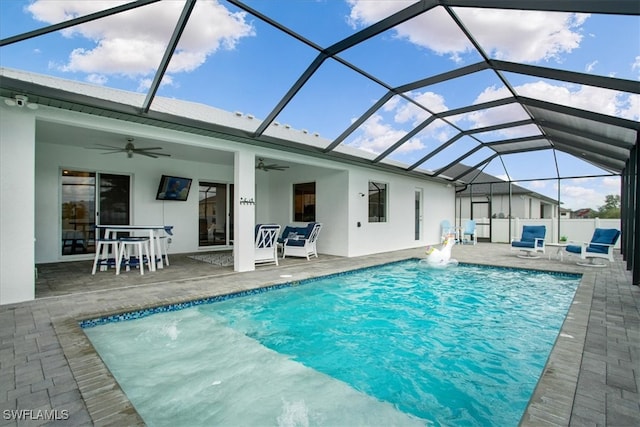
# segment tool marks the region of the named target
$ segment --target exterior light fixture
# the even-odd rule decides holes
[[[26,106],[28,108],[34,110],[38,108],[37,104],[28,102],[28,97],[25,95],[15,95],[12,100],[8,98],[4,100],[5,104],[12,107],[17,106],[18,108],[22,108]]]

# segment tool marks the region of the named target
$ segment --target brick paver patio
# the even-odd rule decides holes
[[[36,301],[0,306],[0,425],[36,426],[45,424],[71,426],[100,425],[144,425],[78,326],[78,319],[183,301],[316,276],[423,255],[423,248],[354,258],[320,256],[319,260],[287,260],[279,266],[265,266],[249,273],[234,273],[230,267],[217,267],[181,256],[174,256],[166,270],[140,276],[136,271],[116,277],[110,271],[91,276],[91,261],[39,266]],[[640,314],[640,287],[632,286],[630,273],[626,271],[619,255],[616,262],[605,268],[578,267],[573,259],[519,259],[506,245],[481,243],[476,246],[455,246],[452,257],[464,262],[583,273],[583,277],[560,335],[522,421],[522,425],[593,426],[640,426]],[[292,278],[281,278],[288,273]]]

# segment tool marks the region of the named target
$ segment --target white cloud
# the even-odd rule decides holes
[[[637,70],[639,73],[640,76],[640,56],[636,56],[632,64],[631,65],[632,70]]]
[[[108,81],[108,77],[104,75],[100,74],[90,74],[86,77],[86,81],[93,84],[98,85],[105,85]]]
[[[574,210],[584,208],[590,208],[595,209],[604,203],[604,195],[596,190],[595,189],[581,186],[561,186],[561,201],[563,202],[563,206]]]
[[[395,120],[399,123],[406,123],[411,122],[415,127],[432,115],[428,112],[412,103],[407,102],[396,108]],[[426,108],[436,113],[448,110],[443,96],[432,92],[421,92],[416,93],[408,93],[407,95]]]
[[[149,5],[67,29],[63,33],[67,38],[79,37],[90,41],[94,46],[75,49],[71,52],[67,63],[58,67],[64,71],[89,73],[106,75],[115,74],[143,80],[154,74],[161,60],[182,8],[183,2],[167,1]],[[193,71],[205,62],[208,56],[221,49],[234,49],[241,38],[254,35],[254,29],[245,20],[245,12],[232,13],[215,0],[200,0],[196,4],[167,71],[173,73]],[[52,24],[126,3],[122,1],[71,1],[63,2],[38,0],[26,7],[35,19]]]
[[[360,128],[360,135],[348,144],[366,151],[378,154],[382,152],[406,135],[406,131],[395,129],[391,126],[383,122],[383,117],[377,114],[373,114]],[[417,150],[424,148],[424,144],[417,138],[413,138],[402,145],[396,152],[407,152]]]
[[[363,150],[378,153],[382,152],[406,135],[407,131],[400,128],[406,124],[410,124],[412,128],[418,125],[431,116],[428,112],[412,103],[398,96],[393,96],[381,109],[384,114],[373,114],[358,130],[358,136],[348,143]],[[440,119],[434,121],[425,129],[413,138],[406,142],[394,152],[399,153],[405,153],[425,149],[424,141],[427,137],[442,143],[451,137],[451,127]],[[443,96],[432,92],[409,92],[408,96],[433,111],[445,111],[449,108],[445,105]]]
[[[612,176],[613,177],[605,177],[601,180],[602,184],[602,188],[610,190],[616,194],[620,192],[621,186],[620,177],[616,177]]]
[[[640,95],[628,94],[589,86],[567,85],[555,85],[542,81],[538,81],[513,87],[517,94],[550,102],[604,114],[638,120],[640,116]],[[473,127],[481,127],[489,125],[528,118],[523,109],[514,103],[503,106],[467,114],[465,118],[473,123]],[[474,104],[510,97],[511,93],[505,88],[488,87],[475,99]],[[506,137],[524,136],[513,134],[519,129],[507,129],[500,132]]]
[[[587,73],[592,73],[598,63],[598,60],[594,60],[586,65],[585,70]]]
[[[143,92],[149,90],[154,79],[150,78],[144,78],[139,83],[138,91]],[[172,86],[176,87],[178,86],[170,75],[165,74],[161,81],[160,86]]]
[[[487,54],[500,59],[521,62],[535,62],[552,59],[561,60],[561,56],[579,47],[583,37],[579,30],[589,15],[584,14],[554,13],[530,11],[463,8],[453,8],[464,24],[487,50]],[[449,55],[455,61],[459,61],[461,55],[471,50],[472,46],[453,22],[443,8],[437,7],[430,11],[400,25],[394,29],[396,36],[421,47],[427,48],[441,55]],[[348,0],[351,10],[349,21],[353,26],[372,24],[410,5],[414,1],[386,1]]]
[[[536,191],[548,188],[549,181],[531,181],[527,183],[527,187],[536,190]]]

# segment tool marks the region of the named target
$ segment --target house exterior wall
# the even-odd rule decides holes
[[[131,224],[167,224],[175,226],[169,253],[182,253],[213,249],[198,247],[198,185],[200,181],[234,183],[242,178],[241,195],[237,191],[233,209],[255,209],[252,215],[236,216],[239,221],[248,222],[252,234],[254,222],[273,222],[285,226],[292,223],[292,187],[294,183],[316,181],[316,220],[325,224],[317,244],[320,253],[342,256],[356,256],[439,243],[439,224],[442,219],[454,217],[454,188],[441,183],[290,153],[260,148],[229,141],[47,107],[32,111],[5,111],[8,107],[2,107],[2,227],[2,276],[0,304],[29,300],[35,297],[34,264],[41,263],[94,259],[92,254],[61,256],[61,173],[63,169],[131,175]],[[234,165],[182,160],[178,156],[154,159],[135,155],[128,159],[124,153],[105,154],[83,148],[100,141],[85,142],[70,146],[70,141],[57,141],[45,132],[38,132],[38,120],[58,123],[90,130],[150,139],[195,147],[208,147],[234,153],[235,163],[246,171],[239,176]],[[161,174],[182,176],[194,179],[187,202],[156,201],[155,196]],[[388,183],[387,222],[368,223],[368,184],[370,180]],[[254,159],[261,156],[282,159],[293,166],[284,172],[271,171],[267,174],[254,170]],[[252,268],[246,258],[253,252],[245,249],[251,243],[245,232],[241,237],[237,227],[235,233],[245,250],[235,248],[243,260],[235,269],[241,271]],[[422,193],[420,239],[415,239],[415,191]],[[257,205],[237,205],[238,197],[253,197]],[[21,206],[21,211],[13,211],[5,206]]]
[[[440,222],[444,219],[454,219],[454,188],[440,183],[433,183],[402,176],[361,168],[353,168],[349,175],[349,216],[348,234],[350,243],[348,256],[356,256],[440,243]],[[388,222],[370,223],[368,219],[368,184],[370,180],[388,183]],[[421,240],[415,241],[415,229],[415,189],[421,190],[424,196],[422,202],[422,225]],[[365,193],[363,198],[359,193]]]
[[[34,158],[35,144],[35,112],[26,108],[9,108],[3,101],[0,105],[0,208],[2,209],[0,217],[0,305],[31,300],[35,297],[34,279],[34,237],[33,231],[35,196],[34,192],[35,172]]]

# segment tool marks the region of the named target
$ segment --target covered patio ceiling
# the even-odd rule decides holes
[[[354,30],[333,41],[325,30],[336,17],[296,15],[297,2],[223,1],[186,0],[176,13],[172,25],[162,29],[166,45],[149,82],[136,102],[108,100],[64,89],[49,87],[3,73],[0,77],[0,95],[11,98],[24,93],[32,102],[240,141],[263,146],[463,184],[473,183],[478,173],[460,173],[470,167],[515,180],[519,163],[510,161],[526,155],[545,178],[576,177],[575,169],[562,167],[570,159],[585,164],[584,175],[619,175],[623,170],[640,132],[640,83],[636,80],[538,65],[528,60],[505,60],[519,55],[501,53],[480,23],[492,22],[497,13],[521,20],[520,27],[530,25],[527,20],[562,15],[576,19],[583,14],[638,20],[640,5],[637,0],[435,0],[382,2],[375,17],[354,16],[356,0],[350,2]],[[255,56],[256,82],[234,82],[237,104],[220,95],[219,102],[207,100],[208,105],[251,119],[242,128],[213,120],[194,119],[181,111],[169,112],[157,104],[163,98],[180,97],[180,89],[168,83],[175,79],[177,64],[188,50],[191,35],[205,11],[205,4],[226,8],[229,15],[253,24],[251,37],[259,40],[267,32],[281,43],[269,46],[268,54]],[[100,5],[109,4],[109,8],[82,15],[70,13],[60,22],[10,35],[3,34],[0,43],[4,58],[18,49],[33,49],[38,39],[116,17],[156,17],[158,0],[141,0],[128,3],[88,2]],[[437,23],[448,27],[447,35],[454,34],[465,58],[444,69],[423,61],[422,66],[404,70],[401,65],[427,55],[425,46],[413,40],[422,28],[427,36]],[[220,75],[234,72],[235,52],[242,51],[244,40],[236,39],[234,48],[224,52],[216,51],[204,59],[203,73],[211,73],[212,86],[198,89],[210,95],[221,88]],[[625,109],[587,108],[560,94],[577,90],[628,105]],[[640,57],[639,30],[613,47]],[[448,98],[446,103],[434,101],[447,88],[476,86],[473,98],[460,92],[457,99]],[[387,125],[385,136],[366,145],[368,128]],[[385,117],[409,114],[409,120],[382,123]],[[357,97],[348,113],[336,107]],[[536,97],[528,88],[535,84],[546,86]],[[290,138],[282,129],[297,128],[301,130]],[[377,43],[383,39],[389,50],[382,51]],[[241,105],[251,91],[252,104]],[[113,89],[126,88],[113,78]],[[2,66],[29,70],[3,61]],[[279,68],[280,61],[286,56],[288,67]],[[206,102],[197,96],[187,101]],[[342,116],[331,116],[337,110]],[[551,62],[544,58],[535,62]]]

